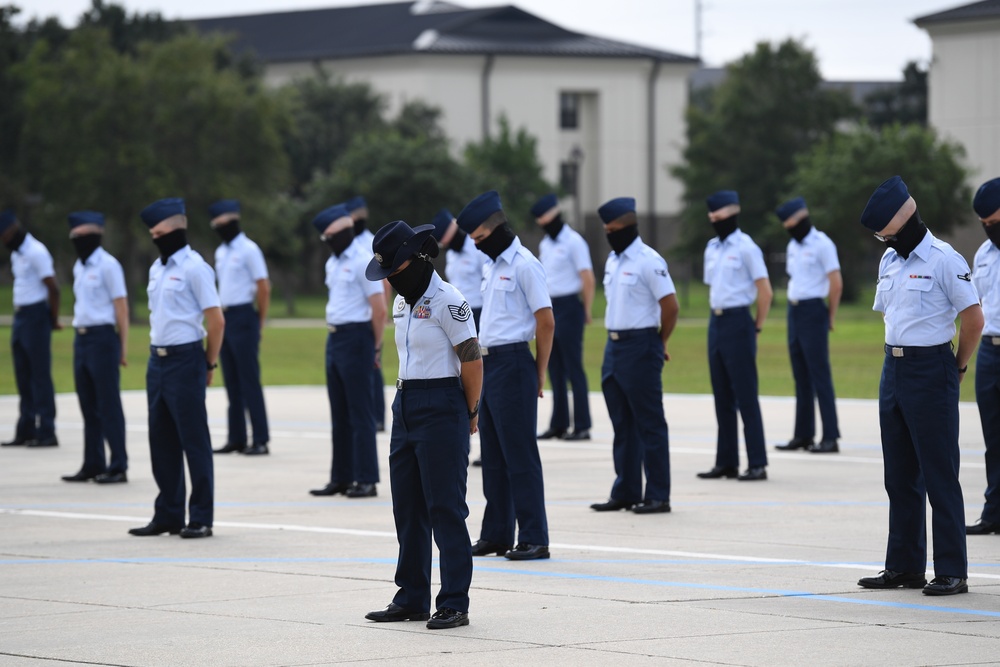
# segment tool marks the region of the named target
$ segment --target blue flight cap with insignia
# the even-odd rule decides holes
[[[16,214],[13,208],[8,208],[0,211],[0,233],[2,233],[17,222]]]
[[[542,217],[545,213],[559,205],[558,199],[554,192],[543,196],[537,200],[530,210],[530,213],[536,218]]]
[[[598,209],[598,213],[605,225],[609,224],[626,214],[635,212],[635,199],[631,197],[622,197],[609,200]]]
[[[710,195],[706,198],[706,202],[709,212],[713,212],[730,205],[740,205],[739,197],[737,192],[733,190],[721,190]]]
[[[359,195],[346,200],[343,204],[349,213],[362,208],[367,208],[367,204],[365,198]]]
[[[105,224],[105,217],[103,213],[92,211],[77,211],[69,214],[68,219],[68,223],[71,230],[79,226],[90,224],[95,224],[103,227]]]
[[[477,196],[466,205],[457,217],[457,223],[460,229],[469,234],[473,232],[494,213],[503,210],[499,193],[493,189]]]
[[[350,213],[344,204],[339,204],[327,208],[319,212],[312,221],[313,226],[318,230],[321,235],[325,233],[330,224],[339,219],[346,217],[350,217]]]
[[[140,216],[144,223],[150,228],[154,227],[165,219],[178,215],[184,215],[186,212],[184,200],[181,198],[166,198],[157,201],[149,205],[140,212]]]
[[[442,208],[433,216],[431,223],[434,227],[432,234],[437,241],[440,242],[451,223],[455,219],[451,212],[446,208]]]
[[[976,213],[981,219],[985,219],[989,217],[1000,209],[1000,178],[995,178],[982,184],[976,193],[973,202],[973,207]]]
[[[776,208],[775,212],[780,221],[783,222],[799,211],[807,208],[805,200],[801,197],[798,197],[785,202]]]
[[[213,219],[225,214],[232,213],[238,214],[241,212],[240,201],[233,199],[224,199],[215,202],[209,206],[208,211],[211,218]]]
[[[399,268],[403,263],[414,255],[420,252],[424,243],[431,235],[435,228],[432,224],[423,225],[413,228],[403,221],[399,220],[388,224],[379,229],[375,235],[371,245],[375,255],[366,268],[365,277],[371,281],[378,281],[387,277]]]
[[[900,176],[896,175],[885,181],[875,189],[861,215],[860,221],[863,226],[876,233],[885,228],[910,197],[906,186]]]

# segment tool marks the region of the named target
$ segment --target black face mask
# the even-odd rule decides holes
[[[562,229],[564,225],[561,214],[557,214],[553,220],[543,227],[544,231],[553,241]]]
[[[987,236],[993,244],[1000,248],[1000,223],[996,223],[988,226],[984,224],[982,225]]]
[[[330,249],[332,253],[338,257],[351,245],[355,237],[353,228],[346,228],[336,233],[326,237],[324,241]]]
[[[224,242],[228,244],[241,232],[239,224],[239,220],[233,220],[229,222],[215,227],[214,230],[222,240]]]
[[[898,231],[894,240],[887,241],[886,245],[894,250],[905,259],[907,259],[916,246],[922,241],[928,230],[920,218],[918,210],[911,217]]]
[[[812,228],[810,219],[808,216],[803,218],[794,226],[787,229],[790,236],[797,242],[802,243],[803,240]]]
[[[186,236],[186,229],[180,228],[152,240],[160,251],[162,264],[166,264],[170,256],[187,245],[188,243]]]
[[[638,236],[638,225],[629,225],[618,230],[607,233],[607,240],[612,249],[616,254],[620,254],[626,250]]]
[[[516,237],[513,231],[506,222],[493,230],[489,236],[476,244],[476,247],[494,261],[510,246]]]
[[[12,252],[18,250],[26,237],[27,233],[23,228],[16,230],[14,236],[4,245]]]
[[[414,256],[408,266],[398,273],[387,278],[390,284],[404,299],[411,306],[425,294],[434,272],[433,265],[427,260],[420,256]]]
[[[738,214],[726,218],[713,223],[714,229],[720,240],[724,240],[731,234],[737,230],[738,226]]]
[[[354,235],[357,236],[361,234],[365,230],[367,226],[367,218],[360,218],[354,221]]]
[[[460,229],[457,229],[448,245],[448,249],[456,252],[460,252],[463,250],[467,234]]]
[[[70,239],[74,246],[78,256],[81,262],[85,262],[96,249],[101,245],[103,235],[95,233],[91,233],[73,237]]]

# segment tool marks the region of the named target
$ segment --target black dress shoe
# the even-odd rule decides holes
[[[246,443],[226,443],[223,447],[219,448],[213,450],[214,453],[226,454],[236,452],[243,452],[247,447]]]
[[[901,587],[906,588],[921,588],[925,586],[927,582],[924,573],[901,573],[889,570],[883,570],[879,575],[861,578],[858,582],[859,586],[871,589],[892,589]]]
[[[391,602],[386,609],[368,612],[365,616],[366,619],[378,622],[419,621],[427,620],[431,615],[427,612],[423,612],[407,609]]]
[[[213,534],[211,527],[193,523],[188,526],[183,528],[179,532],[181,538],[200,538],[211,537]]]
[[[474,459],[470,464],[474,467],[482,467],[482,461],[481,457]]]
[[[68,482],[86,482],[99,476],[104,473],[98,473],[96,474],[86,473],[82,470],[72,475],[62,475],[61,480]]]
[[[636,514],[669,513],[671,509],[669,502],[661,500],[647,500],[634,506],[631,511]]]
[[[501,556],[505,554],[511,549],[510,545],[505,545],[481,539],[472,545],[472,555],[476,557],[494,555]]]
[[[697,477],[703,479],[733,478],[737,478],[739,474],[738,469],[734,467],[726,467],[716,466],[706,472],[698,473]]]
[[[561,439],[568,441],[579,441],[590,440],[591,438],[589,430],[580,430],[565,434]]]
[[[809,447],[808,451],[812,453],[839,453],[839,447],[836,439],[829,440],[823,440],[820,442]]]
[[[996,533],[1000,534],[1000,524],[987,521],[981,519],[975,523],[977,524],[966,526],[966,535],[980,535]]]
[[[794,438],[784,445],[777,445],[774,449],[785,451],[792,451],[800,449],[808,449],[813,446],[813,442],[811,438]]]
[[[385,432],[385,425],[383,421],[380,421],[376,422],[376,432]]]
[[[566,433],[566,429],[556,429],[550,428],[537,436],[537,440],[558,439],[563,438]]]
[[[750,467],[743,473],[739,475],[738,480],[741,481],[762,481],[767,480],[766,467]]]
[[[249,456],[269,455],[269,450],[266,443],[257,443],[242,450],[242,454]]]
[[[26,446],[31,448],[42,447],[57,447],[59,444],[58,440],[56,436],[52,436],[44,439],[27,441]]]
[[[446,629],[469,625],[468,612],[460,612],[451,608],[442,608],[435,612],[426,625],[427,629]]]
[[[351,488],[351,484],[347,483],[328,483],[325,487],[318,489],[313,489],[309,491],[310,494],[316,496],[331,496],[346,493]]]
[[[22,446],[26,446],[33,442],[33,438],[27,438],[16,436],[13,440],[7,441],[0,443],[0,446],[5,447]]]
[[[111,484],[124,483],[128,482],[126,472],[116,472],[114,473],[103,473],[96,476],[93,480],[98,484]]]
[[[503,555],[509,560],[525,560],[546,559],[550,558],[550,553],[547,545],[532,545],[524,543],[518,543],[515,548]]]
[[[163,526],[152,521],[145,526],[129,529],[129,534],[136,536],[155,536],[167,533],[174,535],[181,533],[181,527],[175,527]]]
[[[937,576],[923,588],[923,594],[934,596],[942,596],[960,594],[968,592],[967,579],[952,577],[943,577]]]
[[[612,498],[603,503],[595,503],[590,505],[591,509],[598,512],[606,512],[623,510],[627,510],[633,507],[636,504],[633,502],[618,500]]]
[[[376,484],[354,484],[351,488],[346,491],[345,495],[350,498],[376,497],[377,495]]]

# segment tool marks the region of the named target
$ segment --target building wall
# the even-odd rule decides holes
[[[653,62],[641,59],[495,57],[489,77],[490,132],[497,130],[500,115],[506,115],[514,130],[524,126],[537,140],[546,179],[558,184],[561,163],[567,161],[575,145],[582,149],[580,217],[593,213],[600,204],[615,196],[635,196],[640,212],[649,211],[648,164],[648,91]],[[322,62],[324,69],[351,82],[367,82],[387,98],[390,114],[395,114],[407,101],[419,99],[443,109],[442,124],[456,151],[469,142],[482,139],[482,79],[487,57],[425,54]],[[663,64],[658,71],[656,86],[655,198],[658,215],[675,216],[681,207],[682,185],[668,174],[666,166],[679,163],[684,142],[684,115],[687,102],[687,78],[694,66]],[[560,130],[559,99],[561,91],[581,94],[580,127],[576,130]],[[266,72],[267,83],[276,86],[313,73],[315,65],[307,63],[269,65]],[[576,202],[569,201],[566,211],[575,212]]]

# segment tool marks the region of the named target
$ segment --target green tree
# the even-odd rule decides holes
[[[845,299],[856,299],[860,286],[873,282],[878,257],[884,248],[858,222],[870,195],[881,182],[896,174],[901,175],[916,202],[922,218],[937,236],[968,222],[971,193],[966,183],[968,173],[963,165],[964,149],[958,144],[939,139],[933,130],[914,125],[893,125],[879,130],[864,126],[848,132],[841,132],[820,143],[800,159],[786,195],[803,195],[808,202],[811,221],[837,244],[845,285]]]
[[[927,71],[920,68],[916,62],[909,62],[905,67],[903,73],[904,80],[900,85],[876,91],[865,97],[864,104],[864,114],[869,124],[875,127],[882,127],[896,123],[905,124],[916,124],[926,126],[928,117],[928,92]]]
[[[473,192],[467,199],[482,191],[494,189],[500,193],[505,213],[515,229],[533,228],[534,222],[530,215],[530,208],[540,196],[555,190],[554,186],[545,181],[542,174],[542,166],[537,155],[537,140],[522,127],[514,134],[505,115],[499,119],[500,130],[495,137],[489,137],[479,143],[469,143],[465,149],[465,163],[471,172]]]
[[[855,112],[846,94],[820,89],[821,78],[815,55],[800,43],[788,39],[780,44],[759,43],[754,51],[727,67],[727,76],[707,100],[701,99],[698,106],[690,105],[687,114],[687,140],[683,163],[672,168],[671,173],[680,179],[685,186],[682,243],[682,250],[693,257],[699,257],[712,232],[706,217],[705,197],[716,190],[731,189],[739,191],[742,209],[740,227],[754,236],[769,221],[795,167],[795,157],[833,133],[837,122]]]

